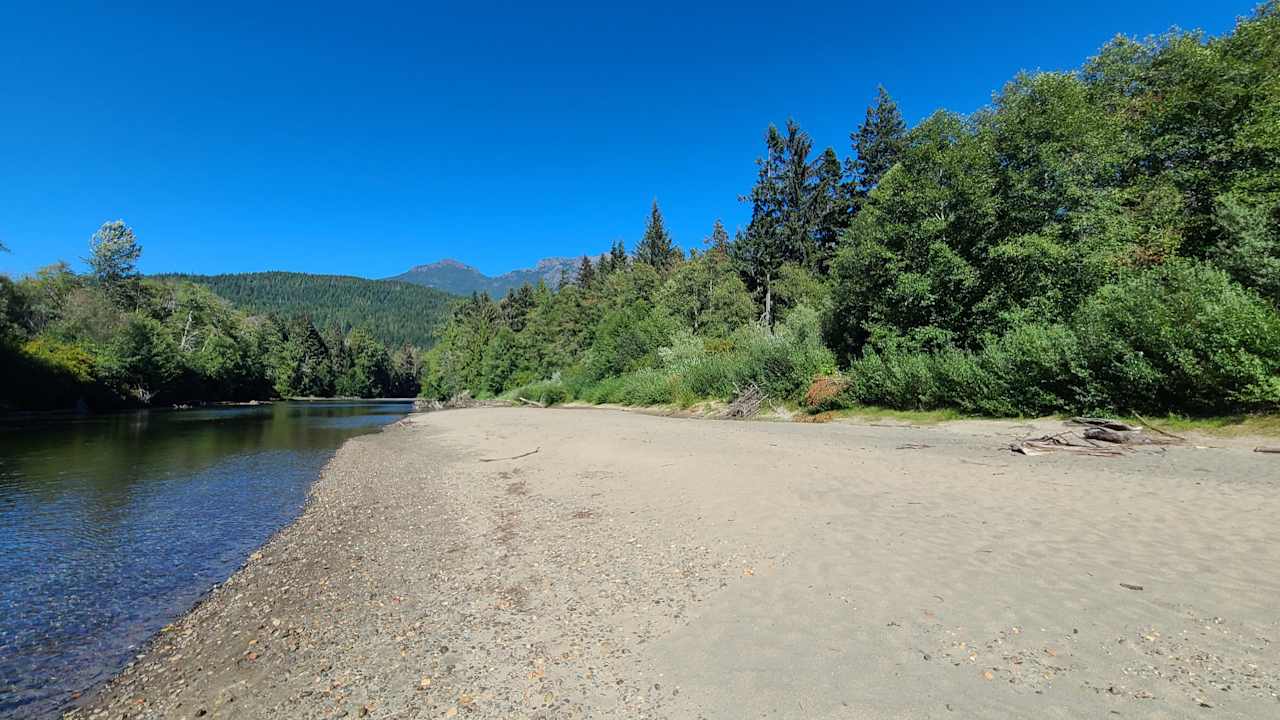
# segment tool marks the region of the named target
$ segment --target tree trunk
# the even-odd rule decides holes
[[[765,304],[763,318],[763,322],[766,328],[772,329],[772,299],[771,276],[767,274],[765,283],[766,287]]]

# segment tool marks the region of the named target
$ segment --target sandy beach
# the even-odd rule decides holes
[[[597,409],[482,408],[415,415],[382,432],[347,441],[328,465],[304,513],[193,611],[165,631],[116,680],[89,694],[74,718],[408,718],[1280,718],[1280,457],[1250,452],[1250,446],[1152,448],[1119,458],[1013,455],[1007,444],[1034,431],[1014,422],[968,421],[926,427],[694,420]]]

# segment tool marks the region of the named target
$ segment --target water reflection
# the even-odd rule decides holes
[[[336,447],[348,438],[390,423],[407,413],[409,404],[381,402],[294,403],[176,411],[151,411],[81,418],[0,420],[0,715],[27,717],[47,715],[68,700],[70,693],[104,679],[129,659],[139,643],[189,607],[213,584],[226,578],[251,551],[300,511],[310,484]]]

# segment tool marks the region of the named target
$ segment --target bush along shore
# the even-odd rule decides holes
[[[143,278],[135,268],[143,250],[131,229],[121,221],[105,223],[90,239],[89,273],[77,273],[66,263],[55,264],[17,281],[0,275],[0,410],[104,409],[290,397],[411,397],[419,393],[420,349],[406,345],[392,351],[365,329],[332,323],[319,330],[308,316],[251,315],[239,310],[203,286],[177,278]]]
[[[1076,71],[1017,75],[983,110],[966,117],[942,110],[909,129],[883,88],[852,137],[850,158],[830,148],[815,155],[810,138],[793,122],[767,130],[756,183],[744,198],[752,207],[751,221],[732,237],[718,221],[700,248],[686,255],[671,239],[656,201],[634,254],[620,244],[596,261],[584,258],[576,278],[558,288],[525,287],[498,301],[479,295],[460,305],[424,360],[423,395],[519,396],[550,404],[566,400],[641,405],[727,399],[753,384],[776,402],[799,402],[817,375],[832,380],[812,405],[825,410],[861,404],[994,415],[1117,412],[1207,414],[1275,412],[1280,405],[1280,87],[1277,80],[1280,4],[1269,1],[1222,38],[1180,31],[1140,41],[1118,36]]]

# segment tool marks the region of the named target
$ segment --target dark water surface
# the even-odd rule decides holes
[[[107,678],[130,660],[150,635],[190,608],[212,585],[227,578],[270,535],[297,516],[320,469],[345,439],[375,430],[410,411],[408,402],[371,401],[290,403],[177,411],[149,411],[89,417],[0,419],[0,717],[47,717],[55,714],[77,692]]]

